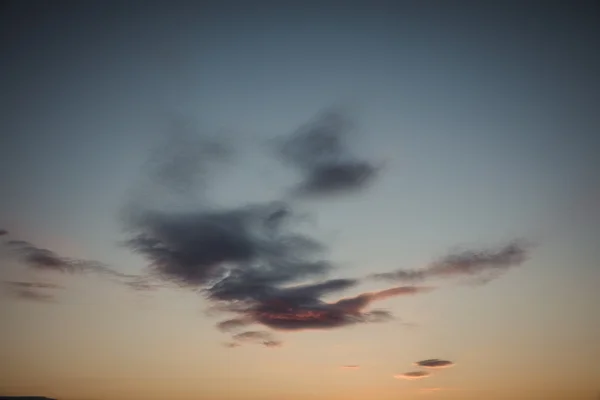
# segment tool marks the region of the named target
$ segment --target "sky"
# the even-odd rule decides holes
[[[442,399],[593,399],[600,392],[600,294],[600,160],[599,7],[593,2],[477,1],[315,2],[55,2],[31,1],[2,2],[0,153],[0,395],[40,395],[69,400],[140,399],[290,400],[321,399],[418,399],[425,395]]]

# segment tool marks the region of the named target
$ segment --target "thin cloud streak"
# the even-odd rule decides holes
[[[51,250],[39,247],[27,241],[11,239],[5,241],[0,244],[5,252],[4,255],[13,256],[23,265],[35,271],[46,272],[54,272],[64,274],[89,274],[102,277],[123,285],[131,289],[139,291],[144,291],[155,290],[161,287],[164,287],[164,283],[156,280],[149,276],[122,273],[101,262],[63,256]]]
[[[64,288],[62,286],[51,283],[43,282],[10,281],[3,281],[2,285],[9,294],[14,298],[37,302],[50,303],[55,303],[55,297],[54,293],[50,293],[47,291],[51,291]]]
[[[487,274],[481,282],[486,283],[502,274],[511,268],[522,265],[528,258],[532,245],[524,240],[516,240],[497,248],[478,250],[467,250],[451,254],[437,261],[422,269],[405,270],[403,269],[391,272],[371,275],[373,278],[391,281],[415,282],[433,278],[448,278],[464,276],[478,276]]]

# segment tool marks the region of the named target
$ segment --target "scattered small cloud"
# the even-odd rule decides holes
[[[356,192],[367,187],[377,176],[380,168],[368,161],[358,158],[352,154],[346,142],[347,137],[353,125],[347,116],[336,110],[326,110],[318,115],[314,120],[302,126],[283,142],[279,148],[279,153],[284,163],[292,166],[301,172],[302,180],[293,190],[293,194],[308,197],[320,197],[336,194]]]
[[[281,346],[282,342],[274,339],[272,333],[265,331],[248,331],[236,334],[232,337],[235,342],[247,342],[260,344],[266,347],[270,347],[272,348]]]
[[[451,367],[455,365],[452,361],[439,359],[429,359],[420,361],[414,363],[414,365],[427,368],[435,369],[446,368]]]
[[[263,342],[262,341],[262,345],[266,347],[271,348],[281,347],[284,344],[280,341],[274,340],[268,340]]]
[[[242,318],[233,318],[235,319],[231,319],[223,321],[217,324],[218,329],[222,331],[227,332],[235,330],[245,326],[252,322]]]
[[[416,380],[426,378],[432,375],[428,372],[424,371],[410,371],[412,372],[408,372],[401,374],[394,375],[394,378],[398,379],[411,380]]]
[[[402,270],[371,275],[375,278],[391,281],[402,281],[411,282],[420,281],[432,278],[446,278],[464,276],[478,277],[481,284],[486,283],[497,277],[510,268],[523,264],[528,258],[532,244],[522,240],[516,240],[503,246],[494,249],[474,250],[466,250],[448,255],[422,269]]]

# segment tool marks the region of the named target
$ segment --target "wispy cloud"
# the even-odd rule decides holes
[[[281,346],[282,342],[278,340],[274,339],[273,335],[269,332],[265,331],[247,331],[233,335],[233,340],[238,343],[247,342],[261,344],[266,347],[270,347],[272,348]]]
[[[278,150],[283,161],[299,170],[302,176],[301,182],[294,188],[293,193],[302,196],[316,197],[357,191],[366,188],[377,176],[380,168],[367,160],[361,159],[352,154],[347,143],[348,135],[353,126],[348,117],[338,110],[329,109],[321,113],[312,121],[299,128],[281,144]]]
[[[137,276],[124,274],[110,268],[101,262],[67,257],[62,256],[50,250],[39,247],[29,242],[21,240],[9,240],[4,243],[4,247],[24,264],[33,269],[44,271],[53,271],[65,273],[95,273],[103,275],[121,278],[133,278]]]
[[[153,290],[164,284],[145,276],[133,274],[128,274],[120,272],[110,267],[106,264],[97,261],[63,256],[51,250],[37,246],[27,241],[16,239],[11,239],[0,242],[0,245],[4,251],[4,255],[8,255],[13,257],[23,265],[35,271],[48,272],[54,272],[68,274],[90,274],[100,276],[118,282],[136,290]],[[8,236],[8,231],[4,231],[4,236]]]
[[[400,374],[394,375],[394,378],[398,379],[411,380],[416,380],[426,378],[432,375],[428,372],[424,371],[410,371],[412,372],[408,372]]]
[[[2,285],[7,292],[12,296],[19,299],[48,303],[49,302],[55,302],[55,296],[53,290],[60,289],[63,287],[52,283],[42,282],[11,281],[3,281]]]
[[[414,363],[415,366],[418,366],[433,369],[438,369],[451,367],[455,365],[455,363],[451,361],[447,360],[437,359],[429,359],[420,361]]]
[[[510,268],[523,264],[528,258],[532,244],[523,240],[516,240],[498,248],[475,250],[466,250],[448,255],[424,268],[408,270],[402,269],[391,272],[371,275],[375,278],[391,281],[401,281],[410,282],[421,281],[432,278],[446,278],[464,276],[479,276],[486,275],[485,283],[503,273]]]

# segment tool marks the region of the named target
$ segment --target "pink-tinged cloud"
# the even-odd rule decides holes
[[[432,369],[438,369],[447,368],[451,367],[455,365],[452,361],[439,359],[426,359],[428,360],[424,360],[416,362],[413,364],[416,366]]]
[[[432,290],[428,287],[405,286],[374,292],[364,293],[354,297],[345,298],[333,303],[326,303],[312,298],[310,302],[299,301],[293,297],[281,297],[264,300],[255,307],[247,309],[247,316],[251,318],[256,322],[277,330],[327,329],[360,323],[383,322],[392,318],[390,313],[383,310],[363,311],[372,302],[402,295],[412,295]]]
[[[394,375],[394,378],[398,379],[411,380],[416,380],[426,378],[432,375],[428,372],[424,371],[410,371],[412,372],[408,372],[401,374]]]

